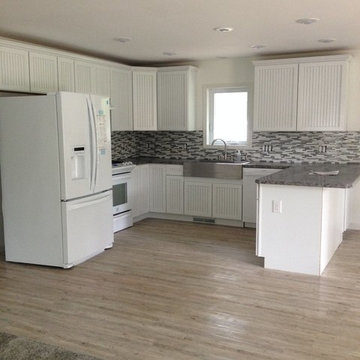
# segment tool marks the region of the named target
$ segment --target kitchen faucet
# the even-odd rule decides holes
[[[214,139],[211,144],[211,145],[215,145],[213,144],[217,141],[222,141],[224,144],[224,160],[227,160],[227,146],[226,142],[222,139],[218,138],[219,139]]]

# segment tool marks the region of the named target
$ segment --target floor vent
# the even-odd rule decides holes
[[[197,222],[211,224],[215,224],[215,219],[205,218],[198,217],[194,217],[193,220],[193,222]]]

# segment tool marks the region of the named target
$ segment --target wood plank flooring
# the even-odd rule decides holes
[[[321,277],[301,275],[262,269],[263,261],[255,256],[255,230],[159,220],[147,219],[126,230],[116,234],[114,248],[71,270],[0,262],[0,330],[67,348],[73,351],[87,353],[103,359],[150,360],[167,359],[171,360],[288,359],[360,359],[360,233],[356,231],[346,232],[344,241]]]

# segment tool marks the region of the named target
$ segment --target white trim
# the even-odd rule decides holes
[[[353,58],[352,57],[351,55],[331,55],[327,56],[318,56],[302,57],[298,57],[283,59],[260,60],[257,60],[252,62],[255,66],[264,65],[274,65],[301,63],[323,62],[334,61],[349,61]]]

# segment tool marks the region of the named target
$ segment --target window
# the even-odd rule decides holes
[[[209,87],[207,90],[207,115],[206,138],[206,145],[211,145],[212,141],[219,138],[224,140],[230,146],[244,146],[250,144],[250,136],[248,116],[249,112],[249,89],[246,87]],[[221,143],[215,143],[218,145]]]

